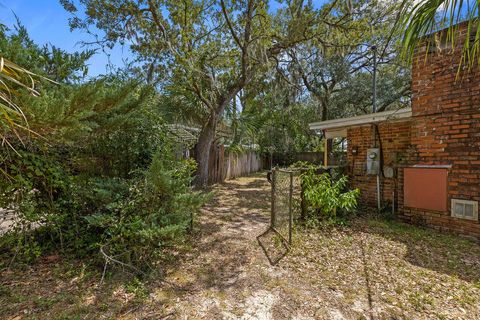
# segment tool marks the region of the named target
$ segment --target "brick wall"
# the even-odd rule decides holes
[[[448,180],[448,204],[454,198],[480,201],[480,74],[476,68],[470,71],[463,69],[457,77],[461,48],[457,47],[453,53],[449,49],[424,55],[426,48],[418,49],[412,67],[412,102],[411,151],[409,155],[409,164],[416,164],[451,165]],[[436,228],[478,238],[480,237],[480,226],[478,222],[464,220],[451,217],[449,212],[435,212],[402,207],[404,203],[400,202],[399,207],[403,210],[405,219],[412,221],[421,221]],[[466,33],[463,24],[459,32],[460,36],[457,42],[460,46]],[[403,182],[402,171],[398,179]]]
[[[416,53],[412,67],[412,118],[378,124],[379,137],[382,141],[384,165],[395,167],[398,175],[394,179],[381,178],[382,197],[384,201],[392,201],[392,193],[394,191],[400,217],[409,222],[423,224],[440,230],[452,232],[480,240],[480,222],[451,217],[450,202],[452,198],[480,201],[480,73],[476,67],[471,70],[462,69],[457,76],[461,50],[458,46],[454,52],[447,50],[426,54],[426,48],[420,48]],[[440,212],[415,208],[409,208],[404,205],[403,188],[403,168],[413,165],[449,165],[448,176],[448,212]],[[349,128],[347,132],[349,171],[352,185],[361,189],[361,202],[376,208],[376,176],[366,176],[367,149],[379,145],[373,124]],[[461,45],[465,36],[465,25],[460,25],[457,44]],[[351,151],[355,148],[359,151],[355,156]]]
[[[383,152],[383,162],[384,166],[390,166],[396,168],[404,163],[407,156],[410,143],[410,134],[411,120],[402,120],[404,121],[386,122],[378,124],[378,129],[379,135],[375,134],[375,126],[369,125],[349,128],[347,132],[348,148],[348,152],[347,157],[349,166],[350,180],[353,186],[360,188],[361,192],[361,201],[365,204],[376,207],[377,203],[376,192],[376,175],[366,175],[366,171],[367,149],[380,145],[379,136],[381,141]],[[393,192],[396,191],[395,198],[398,198],[398,190],[399,182],[397,178],[385,178],[381,177],[381,193],[384,200],[392,202]],[[358,150],[357,154],[352,153],[353,148]]]

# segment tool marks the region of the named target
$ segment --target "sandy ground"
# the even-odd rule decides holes
[[[14,223],[14,217],[12,212],[4,209],[0,208],[0,235],[1,235],[7,232],[9,229]]]
[[[252,319],[480,319],[480,249],[478,245],[468,241],[403,224],[369,219],[360,219],[349,226],[323,229],[300,229],[295,232],[292,250],[287,253],[279,245],[273,254],[278,263],[272,267],[256,238],[268,228],[270,211],[270,187],[263,174],[232,180],[213,188],[214,198],[199,214],[193,248],[172,262],[161,277],[148,279],[140,286],[127,285],[122,281],[100,284],[98,271],[90,271],[80,264],[65,271],[66,264],[57,257],[49,258],[23,271],[5,271],[0,274],[3,283],[0,289],[0,318],[15,319]],[[267,244],[276,240],[267,236],[261,239]]]
[[[480,268],[480,252],[478,245],[460,240],[452,237],[402,224],[391,226],[382,222],[360,221],[353,227],[318,230],[296,230],[292,250],[282,257],[282,250],[275,250],[270,258],[278,262],[274,267],[270,264],[256,239],[268,227],[270,211],[270,187],[262,174],[253,177],[241,178],[215,187],[216,197],[203,211],[200,220],[201,237],[193,253],[167,276],[167,286],[158,287],[152,294],[154,300],[161,303],[164,315],[180,319],[451,319],[480,319],[480,305],[470,298],[480,294],[480,270],[466,273],[465,266]],[[268,246],[273,239],[264,236],[261,241]]]
[[[251,178],[242,178],[214,187],[215,197],[211,203],[203,209],[200,218],[200,228],[199,242],[192,253],[192,258],[186,260],[180,267],[167,276],[167,281],[175,285],[161,288],[155,294],[162,301],[162,297],[175,296],[180,292],[184,292],[178,301],[167,306],[166,314],[172,313],[179,318],[232,319],[273,319],[274,309],[280,298],[277,292],[272,292],[271,288],[265,285],[264,276],[270,274],[274,275],[279,271],[271,266],[258,244],[256,237],[266,230],[269,222],[270,196],[268,191],[269,185],[263,175]]]
[[[405,225],[405,231],[400,227],[398,238],[390,232],[388,225],[374,222],[360,222],[352,228],[317,231],[300,230],[294,234],[294,246],[274,267],[268,261],[255,238],[268,227],[270,210],[270,187],[263,175],[235,180],[215,187],[216,196],[213,202],[204,209],[201,220],[202,235],[192,259],[184,263],[166,278],[176,285],[161,288],[155,293],[160,302],[166,297],[177,297],[176,301],[164,300],[164,313],[180,319],[330,319],[334,320],[349,319],[480,319],[480,290],[479,273],[463,273],[467,265],[480,267],[478,245],[465,242],[465,248],[456,248],[449,242],[457,239]],[[463,256],[456,256],[449,251],[449,247],[458,251]],[[448,259],[458,260],[460,265],[451,264]],[[430,240],[440,247],[430,247]],[[273,239],[261,238],[267,244]],[[275,252],[273,260],[282,256]],[[464,264],[462,259],[471,260]]]

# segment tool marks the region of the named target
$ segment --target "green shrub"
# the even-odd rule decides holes
[[[58,163],[52,155],[45,154],[35,147],[31,151],[21,150],[13,152],[4,157],[2,163],[5,173],[0,181],[0,207],[16,211],[16,219],[9,236],[1,241],[8,246],[13,246],[18,257],[28,262],[40,256],[44,248],[51,247],[51,239],[58,240],[61,248],[64,239],[61,226],[67,216],[61,213],[65,210],[65,196],[70,188],[71,182],[71,177],[66,169]]]
[[[102,253],[135,266],[143,267],[153,260],[161,256],[165,248],[173,246],[185,240],[194,215],[205,201],[208,195],[193,191],[190,185],[196,166],[194,160],[176,160],[168,146],[155,153],[151,163],[147,169],[136,172],[135,177],[130,179],[70,174],[59,165],[35,155],[24,153],[16,158],[11,158],[9,174],[16,174],[2,195],[3,203],[13,203],[12,209],[16,211],[17,223],[7,237],[3,237],[3,244],[19,259],[29,262],[41,255],[43,251],[62,249],[78,257],[98,252],[102,248]]]
[[[82,128],[88,126],[89,130],[80,129],[68,136],[70,140],[65,139],[65,135],[51,135],[48,141],[30,139],[27,144],[14,146],[16,150],[0,154],[0,208],[9,208],[16,212],[16,223],[9,234],[0,239],[0,252],[25,262],[30,262],[46,251],[61,251],[81,257],[98,253],[101,248],[106,255],[142,268],[155,258],[161,256],[165,249],[185,240],[193,216],[206,199],[205,195],[193,191],[190,185],[196,167],[194,160],[176,160],[174,149],[174,142],[167,132],[162,118],[156,110],[154,92],[133,87],[129,84],[123,87],[118,83],[112,88],[105,87],[92,102],[99,105],[88,108],[98,111],[89,115],[88,121],[80,120]],[[78,92],[74,94],[69,103],[75,105]],[[122,88],[130,89],[130,96],[126,98]]]
[[[127,263],[141,266],[145,266],[154,259],[160,257],[164,249],[184,240],[189,229],[194,215],[207,198],[207,195],[192,190],[190,184],[195,166],[191,160],[176,161],[165,157],[165,152],[160,152],[155,155],[150,167],[137,178],[130,186],[129,194],[124,200],[117,202],[113,205],[113,211],[104,211],[89,215],[85,218],[89,225],[101,231],[102,237],[96,244],[107,255],[116,257]]]
[[[207,196],[192,191],[190,184],[195,166],[194,162],[174,159],[174,138],[169,134],[163,118],[161,93],[154,86],[148,85],[141,79],[134,79],[129,70],[95,79],[84,78],[87,67],[86,62],[94,51],[71,54],[55,48],[36,46],[22,27],[10,32],[0,26],[0,52],[31,71],[58,81],[59,85],[39,80],[38,87],[42,95],[33,97],[19,90],[12,97],[18,105],[23,105],[29,130],[8,133],[15,134],[13,149],[0,146],[0,207],[14,210],[16,222],[7,234],[0,237],[0,254],[11,259],[0,259],[0,264],[5,261],[32,261],[46,251],[61,252],[79,257],[98,255],[100,249],[114,259],[143,268],[153,259],[161,255],[165,249],[185,240],[193,216]]]
[[[313,168],[301,174],[302,185],[304,198],[308,212],[309,218],[326,220],[332,222],[336,221],[340,217],[352,212],[356,209],[358,197],[360,193],[359,189],[347,190],[347,186],[348,180],[346,176],[340,176],[334,179],[327,173],[318,175]]]
[[[311,163],[312,162],[304,161],[297,161],[295,162],[289,166],[289,168],[296,169],[315,169],[319,167],[319,166],[316,165]]]

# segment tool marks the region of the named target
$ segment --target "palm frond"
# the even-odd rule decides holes
[[[421,0],[411,6],[411,1],[405,0],[403,4],[402,13],[402,19],[399,26],[404,31],[402,57],[408,61],[412,60],[416,49],[423,41],[428,46],[435,45],[435,39],[429,36],[440,30],[445,29],[445,34],[443,34],[448,45],[455,49],[457,45],[457,41],[459,37],[458,28],[461,22],[466,23],[467,35],[463,41],[460,66],[467,65],[470,69],[475,63],[480,63],[479,57],[480,49],[480,24],[478,23],[479,13],[478,1],[474,0]]]
[[[21,107],[16,102],[16,98],[26,91],[33,96],[38,96],[39,94],[35,87],[35,78],[41,78],[53,83],[57,83],[44,77],[38,75],[0,56],[0,126],[2,129],[0,133],[1,146],[5,145],[15,150],[12,144],[9,140],[9,136],[14,135],[20,143],[24,143],[20,131],[28,134],[37,134],[29,129],[27,118]]]

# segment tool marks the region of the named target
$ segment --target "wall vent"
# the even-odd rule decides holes
[[[465,200],[459,199],[452,199],[451,202],[451,215],[454,217],[464,219],[473,220],[477,221],[478,219],[478,202],[476,201]]]

